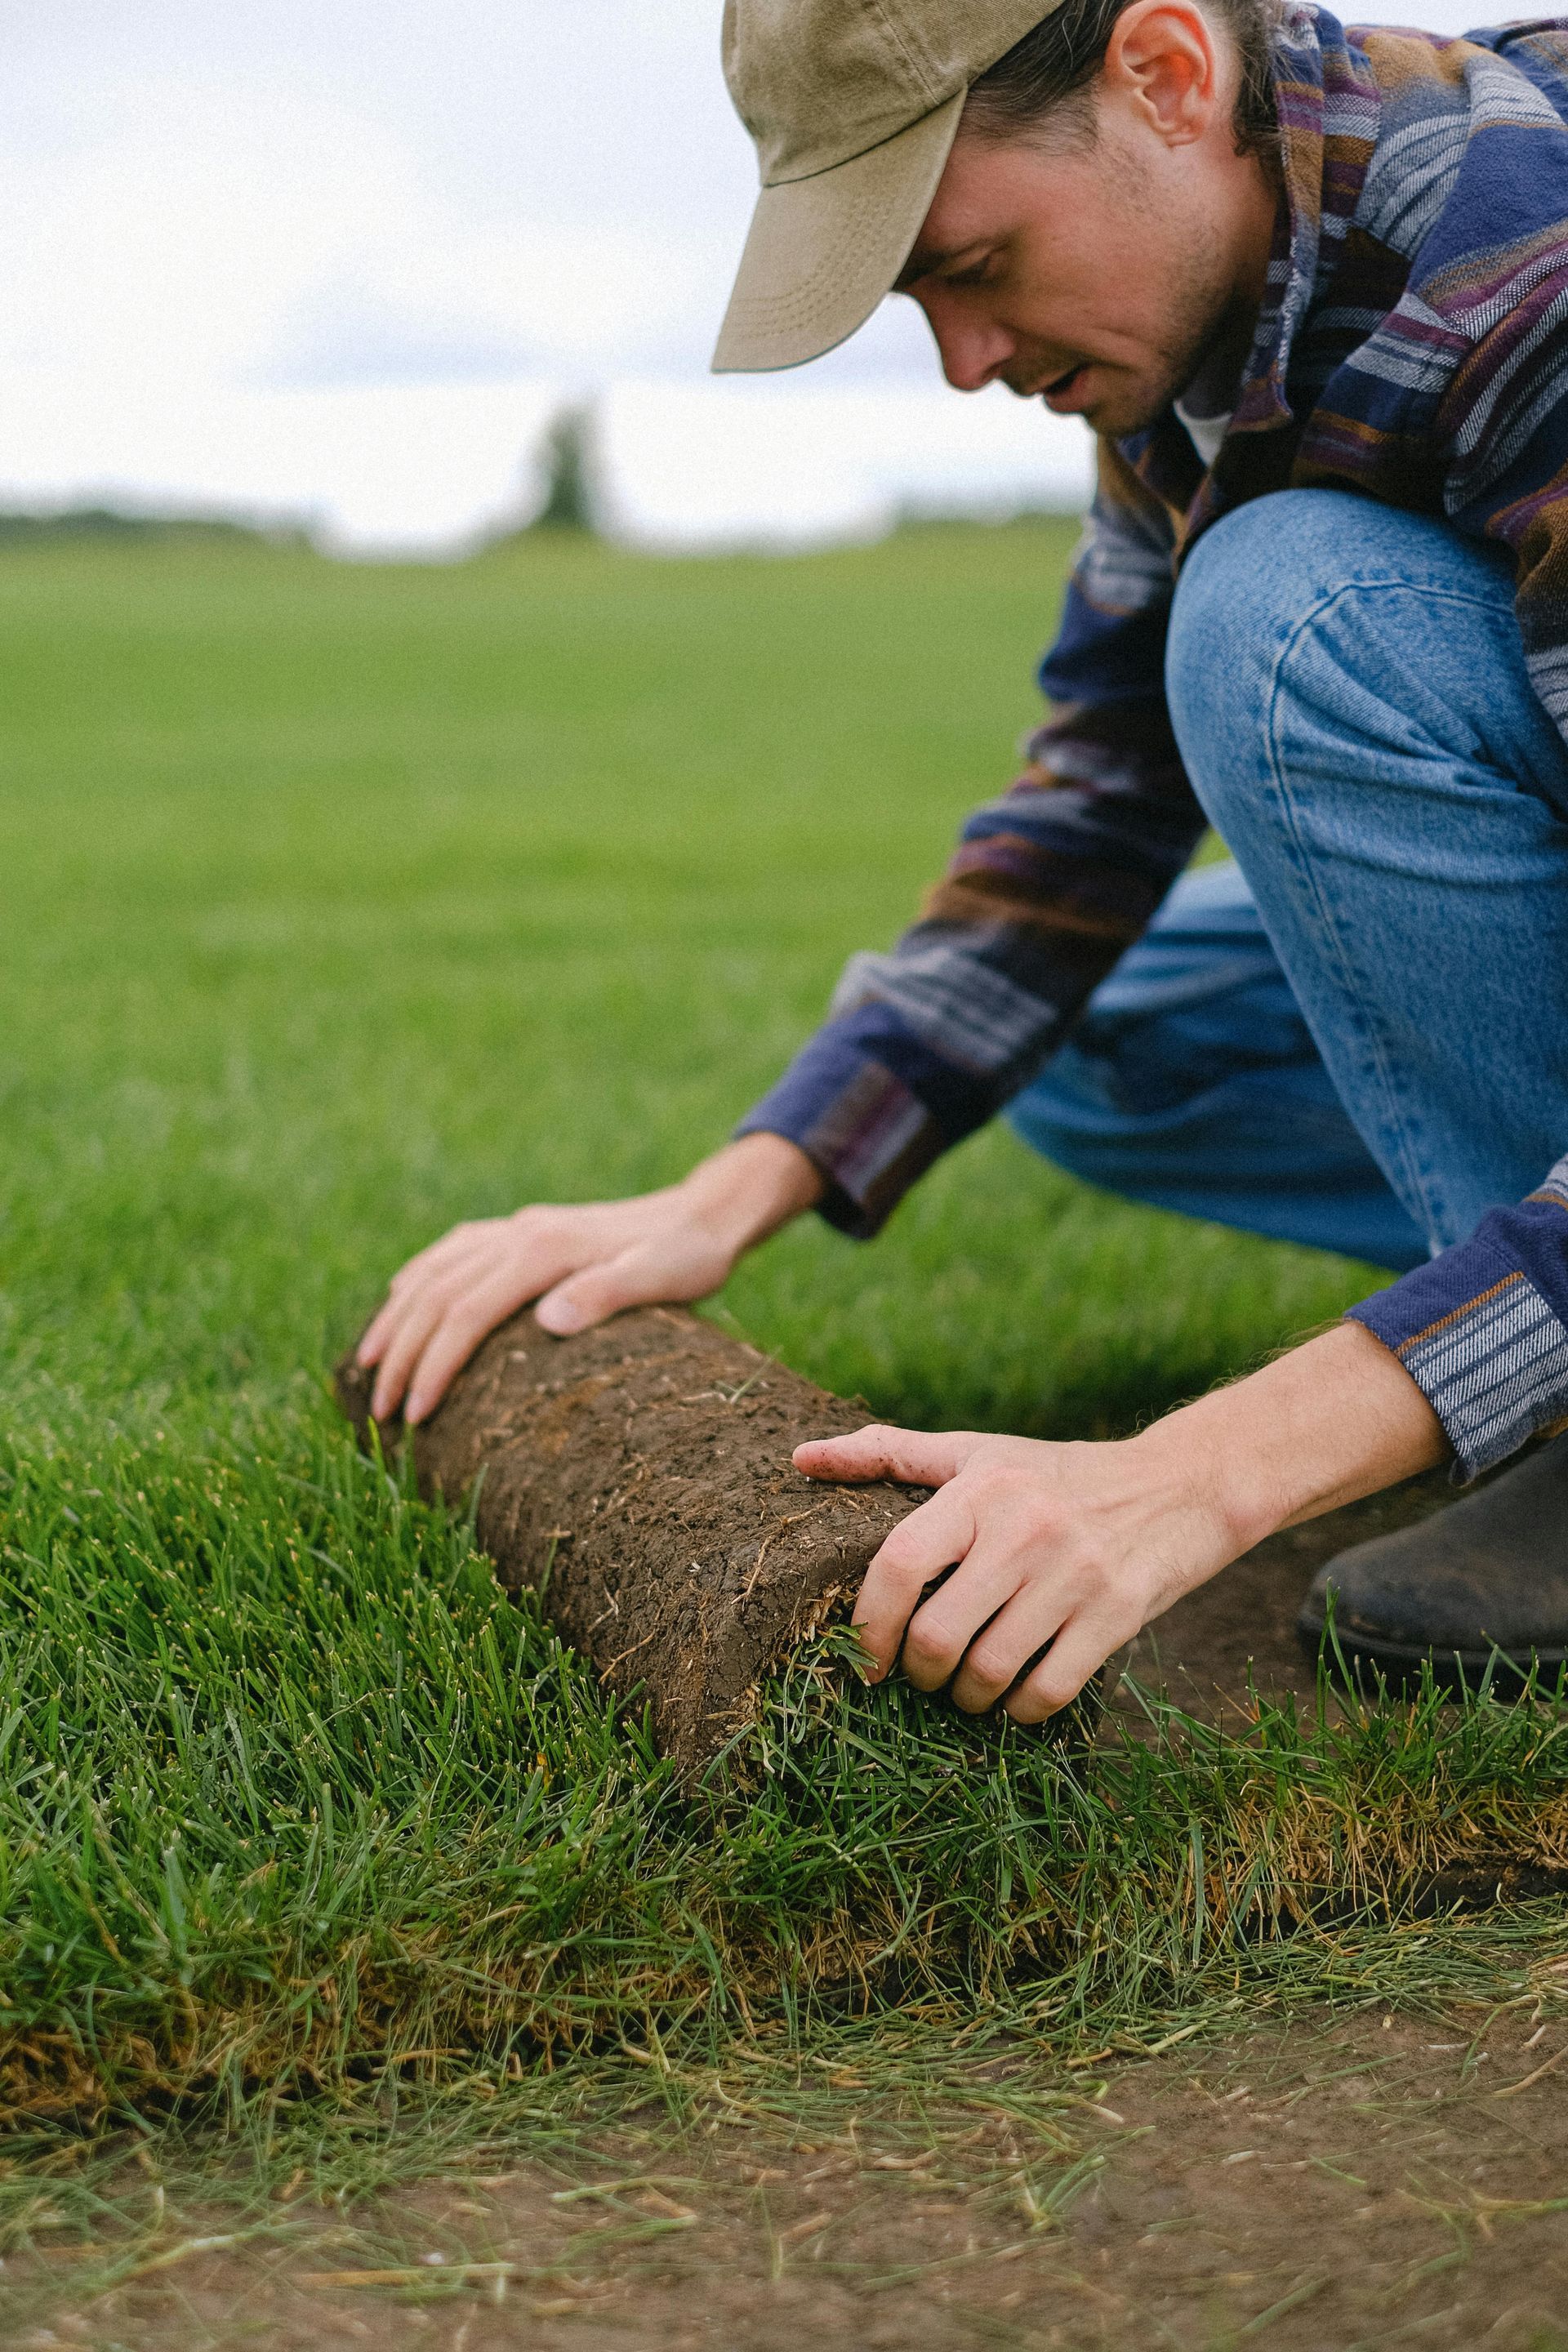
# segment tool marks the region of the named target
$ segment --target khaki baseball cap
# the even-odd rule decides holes
[[[800,365],[841,343],[868,319],[904,266],[946,164],[970,85],[1058,5],[1060,0],[725,0],[722,61],[731,93],[758,150],[763,186],[712,363],[715,372],[763,371]]]

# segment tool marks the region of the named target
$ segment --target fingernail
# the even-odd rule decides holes
[[[536,1311],[536,1318],[543,1329],[556,1336],[571,1336],[584,1327],[586,1318],[582,1309],[569,1304],[560,1303]]]

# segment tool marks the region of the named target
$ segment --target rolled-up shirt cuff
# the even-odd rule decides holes
[[[875,1236],[905,1192],[953,1139],[907,1082],[846,1033],[849,1024],[830,1023],[807,1043],[775,1086],[738,1122],[736,1137],[763,1130],[782,1135],[807,1155],[826,1179],[828,1188],[817,1208],[827,1222],[858,1240]]]
[[[1428,1400],[1453,1447],[1456,1478],[1467,1482],[1512,1454],[1532,1436],[1568,1416],[1568,1160],[1560,1162],[1541,1190],[1517,1207],[1489,1213],[1471,1237],[1349,1311],[1390,1349]]]

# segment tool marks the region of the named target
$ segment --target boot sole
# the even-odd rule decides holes
[[[1489,1690],[1505,1697],[1521,1695],[1533,1676],[1536,1689],[1550,1696],[1568,1660],[1568,1647],[1533,1648],[1522,1660],[1493,1647],[1470,1652],[1456,1648],[1444,1651],[1379,1636],[1352,1635],[1342,1630],[1336,1634],[1344,1666],[1353,1679],[1361,1667],[1380,1677],[1394,1690],[1406,1691],[1419,1686],[1423,1668],[1429,1666],[1434,1685],[1457,1695],[1476,1691],[1490,1669]],[[1303,1651],[1315,1666],[1321,1657],[1334,1681],[1345,1682],[1339,1655],[1322,1649],[1326,1623],[1298,1619],[1297,1633]]]

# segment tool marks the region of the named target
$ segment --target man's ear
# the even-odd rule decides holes
[[[1170,147],[1190,144],[1205,136],[1216,109],[1220,63],[1214,30],[1195,0],[1134,0],[1115,23],[1102,69],[1104,90],[1120,97]]]

